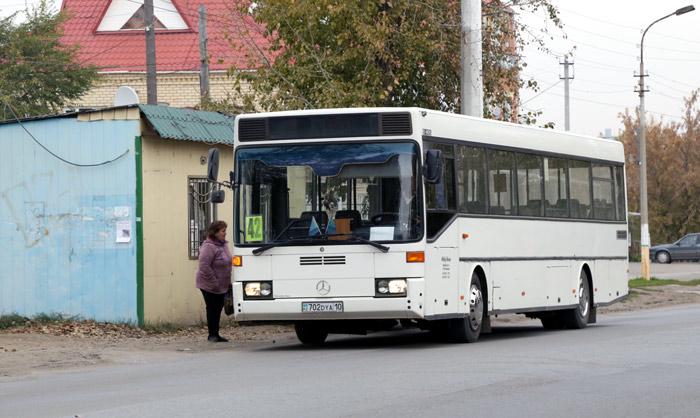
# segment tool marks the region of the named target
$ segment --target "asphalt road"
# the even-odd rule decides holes
[[[676,262],[669,264],[651,263],[651,276],[661,279],[670,279],[689,280],[700,279],[700,263],[696,262]],[[636,278],[641,276],[641,268],[640,263],[636,262],[637,263],[630,262],[629,265],[628,279]]]
[[[113,365],[77,371],[45,373],[28,377],[0,379],[0,417],[66,416],[103,417],[285,416],[290,417],[369,416],[424,417],[439,416],[544,417],[696,417],[700,407],[700,304],[603,316],[597,325],[579,331],[545,331],[533,323],[498,328],[475,344],[451,345],[432,342],[425,333],[411,332],[375,334],[368,337],[334,336],[324,348],[305,348],[293,341],[232,347],[217,352],[181,353],[152,361]]]

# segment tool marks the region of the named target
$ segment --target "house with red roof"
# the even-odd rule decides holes
[[[204,4],[207,14],[207,45],[210,74],[210,92],[212,99],[224,99],[232,92],[233,86],[226,72],[232,68],[243,70],[255,68],[247,53],[249,46],[264,49],[264,40],[250,23],[241,18],[234,1],[226,0],[154,0],[154,23],[156,34],[156,57],[158,102],[177,107],[193,107],[200,103],[199,69],[200,65],[199,34],[199,7]],[[79,45],[79,57],[82,62],[98,66],[101,77],[97,83],[76,105],[82,107],[101,107],[113,105],[117,89],[122,86],[131,87],[137,94],[141,103],[146,103],[146,63],[145,22],[143,0],[63,0],[61,9],[69,15],[63,27],[62,42],[67,45]]]

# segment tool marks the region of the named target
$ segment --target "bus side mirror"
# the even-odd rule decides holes
[[[441,150],[431,149],[426,151],[426,156],[425,163],[423,167],[423,176],[426,183],[433,184],[439,183],[443,173],[443,165],[442,154]]]
[[[211,182],[216,182],[218,177],[219,163],[219,150],[216,148],[211,148],[208,152],[208,156],[207,160],[208,162],[207,179]]]
[[[236,182],[236,175],[235,171],[230,171],[229,174],[229,178],[230,188],[233,189],[239,186],[238,185]]]
[[[225,201],[225,194],[224,190],[212,190],[211,195],[211,203],[217,204],[222,203]]]

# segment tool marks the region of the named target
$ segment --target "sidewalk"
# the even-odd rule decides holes
[[[696,262],[676,262],[669,264],[651,263],[651,276],[661,279],[668,279],[689,280],[700,279],[700,263]],[[636,278],[641,276],[641,264],[638,262],[630,262],[629,267],[628,278],[631,279]]]

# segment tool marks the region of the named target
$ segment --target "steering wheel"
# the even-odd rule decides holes
[[[396,222],[397,218],[397,215],[393,213],[380,213],[371,217],[371,221],[373,225],[384,225]]]

